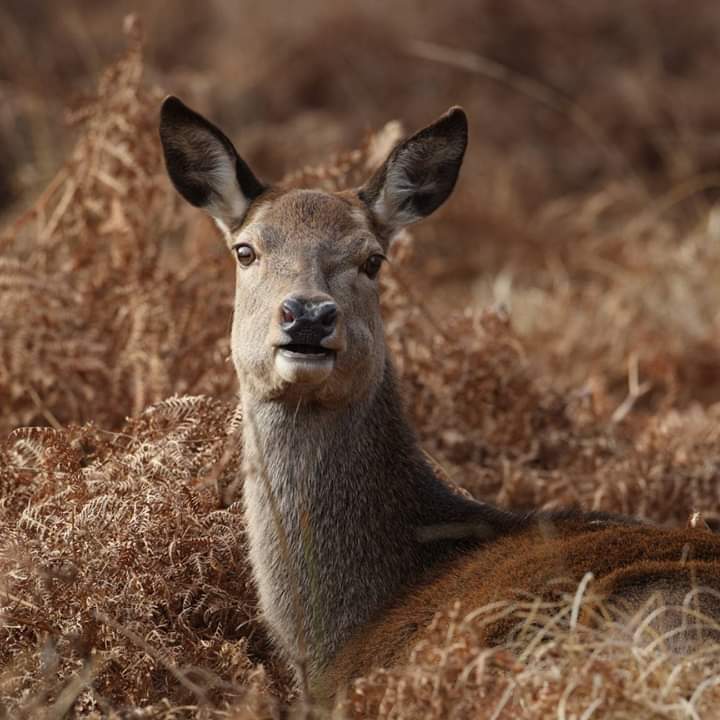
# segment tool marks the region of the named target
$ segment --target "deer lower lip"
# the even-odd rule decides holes
[[[285,357],[289,359],[316,360],[324,360],[333,356],[335,352],[318,345],[296,344],[287,344],[278,348],[279,352]]]
[[[278,375],[286,384],[300,386],[311,385],[318,385],[326,381],[334,371],[336,353],[322,346],[308,345],[287,344],[277,348],[274,359],[274,368]]]

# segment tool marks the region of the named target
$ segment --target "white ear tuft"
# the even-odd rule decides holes
[[[209,196],[209,200],[204,209],[215,218],[221,220],[229,218],[235,219],[244,216],[250,201],[243,193],[238,182],[235,166],[234,159],[229,157],[222,146],[207,143],[207,160],[208,168],[205,180],[213,189]]]

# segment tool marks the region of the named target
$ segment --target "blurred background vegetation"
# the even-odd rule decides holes
[[[123,52],[127,41],[121,29],[128,13],[137,12],[144,34],[145,83],[180,96],[223,127],[259,175],[270,180],[305,164],[322,162],[329,153],[355,147],[367,133],[398,117],[409,131],[430,121],[453,103],[465,106],[471,122],[471,144],[454,201],[417,229],[415,265],[434,289],[426,301],[439,310],[499,303],[511,306],[514,323],[561,389],[587,382],[603,352],[604,386],[625,394],[627,357],[670,334],[672,359],[650,357],[644,368],[667,387],[668,372],[685,384],[671,400],[720,400],[720,364],[714,354],[720,329],[716,294],[705,286],[717,268],[715,205],[720,183],[720,107],[713,89],[720,85],[720,5],[710,0],[630,0],[616,4],[603,1],[472,0],[336,3],[325,0],[248,2],[153,0],[147,2],[68,0],[59,5],[36,0],[5,0],[0,10],[0,219],[11,220],[33,203],[66,158],[79,132],[66,120],[92,96],[99,73]],[[679,258],[680,238],[699,228],[712,232]],[[598,339],[619,319],[613,338]]]
[[[326,0],[248,2],[153,0],[147,2],[68,0],[59,5],[38,0],[5,0],[0,9],[0,216],[10,220],[33,202],[69,153],[78,131],[66,122],[68,111],[83,105],[101,71],[123,51],[127,41],[120,29],[128,12],[137,11],[144,30],[146,82],[178,95],[223,126],[258,174],[269,180],[305,164],[321,162],[330,152],[356,147],[364,134],[397,117],[411,130],[428,122],[454,103],[465,106],[471,121],[471,144],[454,201],[417,229],[417,262],[434,289],[429,302],[440,308],[471,302],[514,304],[514,321],[521,332],[548,333],[538,299],[522,290],[557,288],[563,277],[582,287],[588,278],[609,288],[627,269],[626,245],[634,248],[632,304],[656,315],[658,294],[670,301],[654,321],[658,328],[689,293],[661,287],[668,258],[652,270],[638,266],[655,241],[625,230],[629,215],[649,212],[681,234],[709,221],[720,181],[720,106],[714,90],[720,83],[720,4],[709,0],[650,0],[604,1],[470,0],[337,3]],[[689,373],[702,382],[689,396],[720,398],[718,362],[693,348]],[[715,295],[690,302],[703,305],[701,326],[689,341],[704,343],[720,324],[708,303]],[[575,370],[560,362],[570,385],[587,379],[587,363]],[[630,347],[622,342],[614,362],[622,375]],[[685,315],[678,320],[686,328],[699,323]]]
[[[5,0],[0,11],[0,203],[5,210],[28,201],[61,163],[73,138],[63,114],[94,87],[94,78],[122,51],[125,41],[119,29],[127,12],[138,11],[146,34],[146,63],[151,81],[197,105],[231,133],[261,173],[270,176],[320,156],[329,149],[354,145],[361,133],[397,116],[414,129],[453,104],[464,105],[471,118],[472,143],[462,188],[478,215],[500,212],[521,216],[551,199],[632,176],[649,189],[662,189],[695,173],[716,169],[720,160],[720,108],[714,90],[720,82],[720,6],[710,0],[630,0],[623,2],[557,0],[550,4],[534,0],[366,1],[360,3],[211,0],[203,4],[184,0],[151,0],[147,2],[67,0],[60,5],[39,0]]]

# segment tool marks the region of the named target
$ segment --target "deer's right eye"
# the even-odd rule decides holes
[[[250,266],[256,259],[256,254],[253,248],[247,244],[239,244],[232,247],[239,263],[245,267]]]

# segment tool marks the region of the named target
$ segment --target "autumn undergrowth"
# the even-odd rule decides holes
[[[0,717],[245,718],[308,715],[260,624],[247,562],[241,504],[239,414],[229,348],[233,268],[209,222],[181,205],[164,174],[156,128],[161,91],[144,78],[140,35],[130,22],[127,53],[102,74],[95,95],[70,113],[78,141],[60,170],[31,206],[12,217],[0,234]],[[468,188],[459,188],[461,235],[444,237],[442,220],[418,240],[404,234],[393,246],[382,289],[387,339],[401,378],[406,406],[429,457],[446,480],[476,497],[514,508],[577,507],[632,514],[667,525],[684,525],[695,510],[713,527],[720,519],[720,282],[720,223],[710,200],[689,216],[673,210],[699,189],[686,184],[655,194],[632,179],[545,203],[526,215],[524,259],[461,283],[465,301],[457,303],[427,249],[440,239],[473,249],[477,243]],[[604,617],[590,584],[553,606],[532,601],[479,609],[449,605],[406,666],[377,670],[356,682],[338,706],[339,717],[375,718],[708,718],[720,702],[719,646],[711,644],[693,656],[678,659],[648,628],[645,615]],[[295,182],[343,186],[374,167],[400,130],[392,123],[359,146],[295,174]],[[500,648],[479,645],[478,624],[502,612],[519,617],[519,630]],[[439,298],[427,297],[436,282]]]

